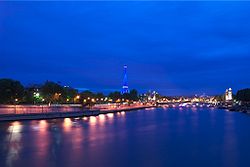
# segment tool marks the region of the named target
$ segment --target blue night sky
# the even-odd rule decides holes
[[[250,2],[0,2],[0,78],[11,78],[19,80],[26,85],[33,83],[42,83],[47,80],[58,81],[65,85],[70,85],[76,88],[84,88],[96,91],[108,92],[112,90],[120,90],[123,76],[123,65],[128,64],[128,81],[130,88],[135,88],[142,92],[149,89],[158,91],[166,95],[188,95],[205,93],[210,94],[222,94],[226,88],[232,87],[235,93],[240,88],[250,87]]]

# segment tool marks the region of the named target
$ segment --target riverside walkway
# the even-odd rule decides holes
[[[138,105],[124,106],[105,108],[100,109],[96,108],[90,109],[84,108],[80,105],[70,105],[64,104],[66,105],[55,105],[51,106],[47,105],[1,105],[0,108],[0,121],[4,121],[25,120],[46,119],[64,118],[69,117],[77,117],[92,116],[96,116],[100,114],[110,113],[114,113],[124,111],[128,111],[141,109],[153,107],[152,105]]]

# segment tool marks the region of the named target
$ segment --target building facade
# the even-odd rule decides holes
[[[226,89],[225,96],[225,100],[228,101],[232,101],[233,99],[233,97],[232,88],[228,88],[230,89]]]

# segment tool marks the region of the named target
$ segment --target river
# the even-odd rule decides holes
[[[5,122],[0,122],[0,167],[44,167],[48,166],[69,167],[165,167],[182,167],[186,166],[195,167],[246,167],[250,166],[250,115],[240,113],[208,108],[158,108],[102,115],[96,117],[72,118],[45,120]]]

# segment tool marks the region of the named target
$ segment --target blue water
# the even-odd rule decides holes
[[[20,167],[18,166],[43,167],[47,166],[70,167],[153,167],[181,167],[185,166],[198,167],[250,167],[250,115],[233,112],[229,112],[224,110],[198,108],[198,109],[150,109],[123,113],[102,115],[97,117],[81,118],[76,119],[72,118],[47,120],[4,122],[0,123],[0,167],[9,166]]]

